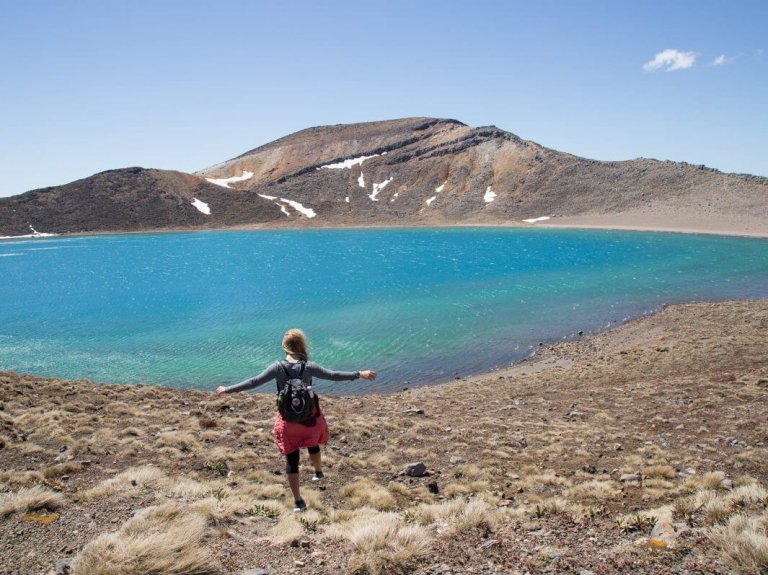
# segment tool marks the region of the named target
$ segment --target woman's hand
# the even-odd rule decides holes
[[[369,370],[364,370],[359,372],[361,378],[369,380],[373,380],[376,378],[377,374],[375,371]]]
[[[226,388],[223,386],[219,386],[216,390],[215,392],[217,396],[218,396],[222,395],[225,391]]]

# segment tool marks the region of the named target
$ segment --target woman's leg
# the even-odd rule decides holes
[[[295,501],[301,501],[299,475],[299,466],[300,452],[298,448],[296,450],[286,455],[286,472],[288,483]]]
[[[309,456],[312,464],[316,472],[322,474],[322,466],[320,446],[317,446],[308,448]]]

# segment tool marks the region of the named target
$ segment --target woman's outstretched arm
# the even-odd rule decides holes
[[[275,363],[256,376],[243,381],[237,384],[227,387],[221,386],[216,389],[216,394],[220,395],[224,393],[232,393],[252,389],[269,381],[276,378],[279,364]]]
[[[341,371],[335,371],[327,369],[315,363],[309,363],[308,368],[311,376],[321,379],[331,380],[335,381],[352,380],[360,378],[371,380],[376,378],[376,372],[371,370],[365,370],[349,372]]]

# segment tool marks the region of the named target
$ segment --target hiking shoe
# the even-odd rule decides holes
[[[312,481],[317,482],[321,481],[324,479],[324,475],[322,471],[315,471],[311,479]]]
[[[300,500],[295,501],[294,510],[294,512],[302,512],[306,510],[307,506],[304,500],[300,498]]]

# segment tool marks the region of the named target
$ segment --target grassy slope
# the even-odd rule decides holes
[[[297,517],[291,510],[280,459],[271,438],[273,411],[271,395],[216,397],[209,393],[136,386],[110,386],[0,373],[0,546],[0,573],[45,572],[59,559],[74,556],[77,573],[234,573],[247,568],[266,568],[275,573],[399,572],[440,573],[528,572],[661,573],[684,569],[694,572],[755,572],[768,568],[767,511],[768,301],[674,306],[601,335],[543,349],[533,362],[473,379],[390,395],[351,399],[323,398],[333,438],[324,453],[328,482],[320,487],[309,483],[310,468],[301,468],[309,511]],[[430,474],[412,479],[401,474],[404,464],[423,460]]]

